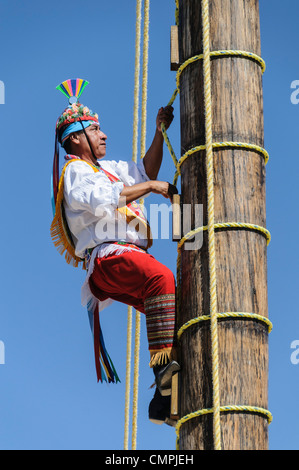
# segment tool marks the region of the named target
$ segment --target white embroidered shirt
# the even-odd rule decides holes
[[[100,165],[107,171],[118,178],[120,182],[112,183],[103,171],[96,172],[86,163],[81,161],[73,162],[67,167],[64,178],[64,205],[66,218],[74,241],[77,256],[83,258],[86,249],[90,249],[108,241],[121,241],[134,244],[142,248],[146,246],[147,240],[141,238],[139,234],[130,223],[125,227],[119,224],[120,219],[117,210],[120,195],[125,185],[130,186],[149,180],[144,167],[142,159],[137,165],[133,162],[100,160]]]

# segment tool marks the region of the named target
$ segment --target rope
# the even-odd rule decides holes
[[[127,339],[126,362],[126,378],[125,401],[125,414],[124,437],[124,450],[128,450],[129,434],[129,425],[130,403],[130,391],[131,369],[131,354],[132,332],[132,307],[128,305],[127,322]]]
[[[214,228],[217,229],[233,228],[240,229],[245,228],[243,229],[248,229],[262,233],[266,237],[268,246],[271,240],[271,235],[269,231],[263,227],[254,224],[235,222],[228,222],[226,223],[218,223],[214,224]],[[208,230],[208,225],[203,227],[199,227],[187,233],[178,243],[178,250],[180,251],[184,243],[188,240],[192,238],[197,234],[204,231]]]
[[[140,85],[141,51],[141,33],[142,11],[142,0],[136,0],[136,28],[135,51],[134,101],[132,160],[137,164],[138,144],[139,105]],[[141,121],[141,141],[140,146],[141,158],[144,158],[146,147],[146,129],[147,107],[148,68],[149,30],[149,20],[150,0],[144,0],[144,15],[143,38],[143,53],[142,76],[142,98]],[[139,375],[140,349],[140,340],[141,318],[140,312],[136,310],[135,321],[135,335],[134,358],[133,398],[132,429],[132,450],[136,450],[137,446],[137,431],[138,409]],[[126,373],[125,412],[125,422],[124,449],[128,450],[129,431],[130,397],[131,367],[132,320],[132,307],[128,307],[127,346]],[[140,202],[141,207],[145,206],[142,198]]]
[[[147,113],[147,105],[148,83],[148,66],[149,58],[148,54],[149,50],[149,20],[150,4],[150,0],[144,0],[144,20],[143,43],[143,50],[142,83],[142,99],[141,122],[141,158],[145,157],[146,149],[146,135]]]
[[[135,43],[135,64],[134,87],[134,102],[133,125],[132,161],[137,162],[138,144],[138,129],[139,93],[140,85],[139,78],[140,72],[141,24],[142,0],[136,0],[136,17],[135,36],[136,34]],[[132,307],[128,306],[128,315],[127,338],[126,382],[125,403],[125,423],[124,446],[124,450],[128,450],[129,430],[130,399],[131,368],[131,354],[132,332]],[[132,436],[134,436],[134,442],[131,444],[135,446],[137,430],[136,420],[132,426]],[[133,415],[136,416],[137,401],[134,399],[134,406]],[[137,333],[135,331],[135,338]]]
[[[148,60],[149,38],[149,18],[150,0],[144,0],[144,17],[143,40],[142,89],[142,97],[141,120],[141,142],[140,144],[141,158],[144,157],[146,149],[146,129],[147,107],[147,96],[148,74]],[[138,407],[139,364],[140,346],[141,315],[139,311],[136,311],[135,328],[135,351],[134,355],[135,359],[134,370],[133,403],[132,436],[132,450],[136,450],[137,446],[137,429]],[[144,200],[140,199],[140,204],[143,209],[144,206]]]
[[[220,406],[220,413],[227,412],[243,412],[252,413],[256,414],[261,415],[267,419],[270,425],[273,419],[273,418],[271,413],[267,410],[263,408],[244,405],[243,406],[231,405],[225,406]],[[201,416],[209,414],[214,413],[214,409],[210,408],[211,409],[203,409],[189,414],[180,419],[176,427],[176,437],[177,435],[176,443],[176,447],[179,451],[179,445],[180,429],[183,424],[192,419]]]
[[[210,33],[209,0],[202,0],[203,49],[203,53],[187,60],[179,67],[176,78],[176,88],[168,104],[171,107],[180,92],[180,81],[183,71],[190,65],[199,60],[203,60],[205,116],[205,145],[197,146],[189,150],[178,160],[170,142],[164,125],[162,125],[163,136],[176,169],[174,180],[176,186],[178,178],[181,174],[181,167],[187,158],[201,151],[205,151],[206,155],[208,209],[208,225],[204,227],[199,227],[184,235],[178,244],[177,273],[177,298],[179,305],[181,300],[180,282],[181,270],[181,251],[184,243],[197,234],[204,231],[208,231],[209,255],[209,280],[210,302],[210,314],[195,318],[185,323],[178,331],[179,340],[184,332],[192,325],[205,321],[210,321],[212,366],[213,400],[213,408],[196,411],[185,416],[178,421],[176,428],[177,439],[176,447],[179,451],[179,441],[180,429],[183,424],[192,418],[207,414],[213,414],[213,433],[215,450],[221,450],[221,435],[220,412],[245,412],[256,413],[266,417],[269,423],[273,420],[270,412],[262,408],[247,405],[241,406],[234,405],[220,406],[219,377],[218,326],[218,320],[242,318],[261,322],[266,325],[270,334],[273,326],[268,318],[253,313],[239,312],[231,312],[217,313],[217,289],[215,243],[215,229],[245,229],[259,232],[266,237],[268,246],[272,237],[267,229],[256,224],[237,222],[215,223],[214,194],[213,149],[229,148],[244,149],[257,152],[264,158],[265,164],[269,162],[269,153],[261,147],[251,143],[235,142],[212,142],[212,113],[211,74],[210,63],[213,58],[234,57],[244,58],[255,61],[261,68],[262,74],[267,69],[264,60],[257,55],[250,52],[238,50],[230,50],[210,51]],[[179,0],[175,0],[176,8],[175,16],[177,26],[179,23]]]
[[[210,311],[212,350],[212,371],[213,393],[213,422],[214,444],[215,450],[221,450],[220,411],[219,371],[218,366],[218,339],[217,316],[217,293],[216,270],[215,239],[215,226],[214,219],[215,215],[214,206],[214,172],[213,157],[212,134],[212,107],[211,84],[210,55],[210,36],[209,13],[209,0],[202,0],[203,45],[204,98],[205,106],[205,127],[206,149],[207,185],[208,215],[208,234],[209,266]]]
[[[270,320],[266,317],[256,314],[249,313],[243,312],[227,312],[223,313],[218,313],[217,316],[218,319],[237,318],[242,318],[242,319],[246,318],[259,321],[267,325],[269,334],[272,332],[273,326]],[[210,315],[204,315],[193,319],[185,323],[179,330],[177,334],[179,341],[184,331],[185,331],[191,326],[197,323],[210,320]]]
[[[239,142],[222,142],[216,143],[215,141],[212,145],[213,149],[230,148],[234,148],[239,149],[237,148],[247,149],[251,151],[255,151],[263,156],[264,160],[266,165],[269,160],[269,155],[267,151],[261,147],[254,144],[251,144]],[[172,147],[167,136],[166,137],[166,143],[169,142],[170,146],[169,150],[171,154],[173,159],[175,158],[176,171],[173,184],[176,185],[178,178],[181,174],[181,167],[185,160],[189,157],[200,151],[206,150],[206,145],[197,146],[193,148],[188,151],[181,157],[179,161],[177,161],[176,157],[172,155],[174,152]]]
[[[132,427],[132,450],[136,450],[137,446],[137,429],[138,407],[138,402],[139,380],[139,367],[140,345],[140,327],[141,323],[140,312],[136,310],[135,321],[135,337],[134,360],[134,368],[133,391],[133,404]]]
[[[263,73],[264,73],[266,69],[266,65],[264,60],[256,54],[249,52],[241,50],[222,50],[216,51],[209,52],[210,58],[216,57],[220,58],[221,57],[229,57],[227,56],[236,57],[242,57],[254,60],[256,62],[260,65]],[[195,62],[199,60],[204,60],[204,54],[200,54],[190,58],[181,65],[178,70],[176,79],[177,83],[177,88],[180,89],[180,78],[183,71],[186,67]]]

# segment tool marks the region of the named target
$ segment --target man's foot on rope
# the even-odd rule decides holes
[[[155,394],[149,405],[149,417],[150,421],[156,424],[160,424],[160,425],[164,423],[170,426],[176,426],[176,421],[170,418],[171,396],[162,396],[157,387],[155,393]]]
[[[171,387],[172,375],[180,370],[180,366],[179,365],[176,361],[172,361],[166,365],[159,366],[155,366],[153,369],[156,378],[155,382],[162,396],[167,396],[171,395]]]

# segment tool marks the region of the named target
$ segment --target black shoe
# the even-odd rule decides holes
[[[149,417],[150,421],[156,424],[161,424],[165,423],[171,426],[175,426],[177,422],[170,418],[171,396],[162,396],[157,387],[155,393],[155,394],[149,405]]]
[[[169,363],[170,364],[159,366],[155,366],[153,369],[156,378],[155,382],[162,396],[167,396],[171,395],[171,387],[172,375],[180,370],[180,366],[179,365],[176,361],[173,361]]]

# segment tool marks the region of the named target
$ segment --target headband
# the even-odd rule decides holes
[[[86,128],[93,124],[97,124],[98,123],[92,120],[86,121],[82,121],[82,120],[73,123],[66,127],[63,132],[60,138],[61,145],[64,146],[65,143],[70,135],[71,134],[75,132],[83,131],[82,126],[84,129]]]

